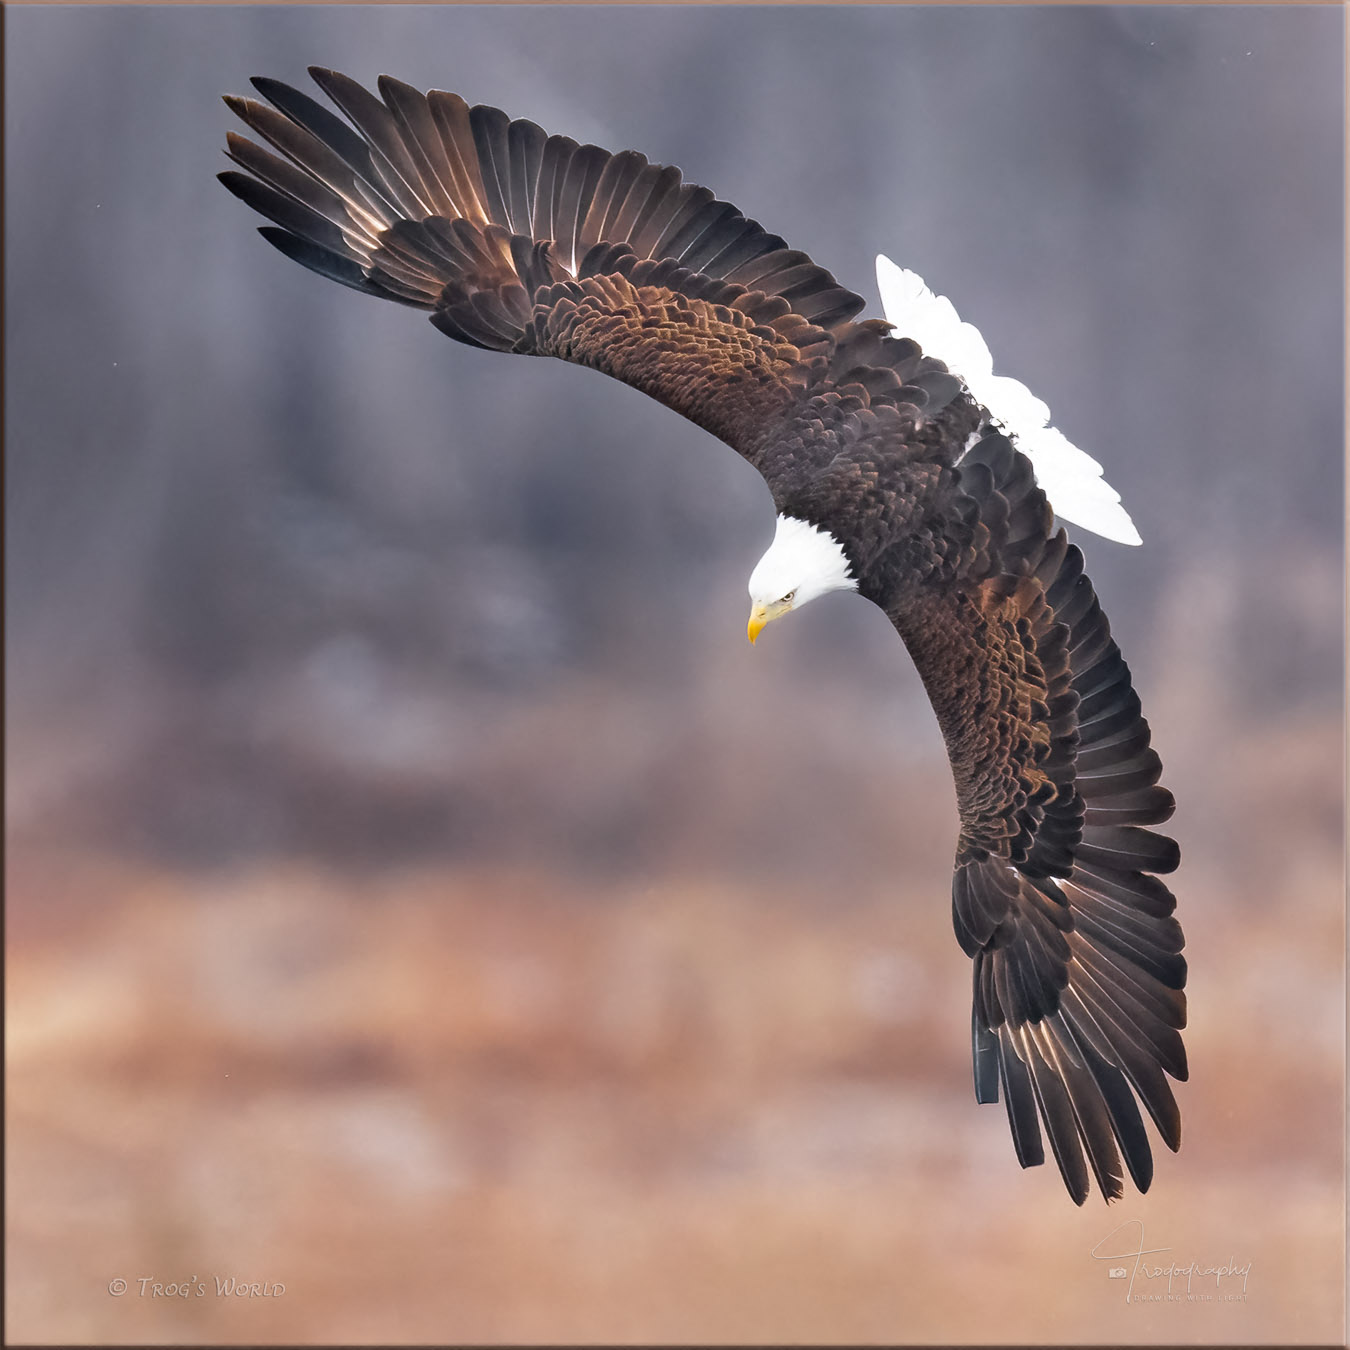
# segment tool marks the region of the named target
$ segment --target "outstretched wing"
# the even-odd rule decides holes
[[[960,583],[921,594],[892,616],[915,661],[945,734],[962,822],[953,883],[953,920],[960,945],[974,960],[973,1055],[977,1100],[1005,1102],[1019,1160],[1025,1167],[1044,1162],[1040,1118],[1069,1191],[1080,1205],[1089,1193],[1089,1170],[1107,1199],[1122,1194],[1121,1160],[1141,1191],[1151,1182],[1153,1162],[1136,1095],[1171,1150],[1180,1147],[1180,1117],[1166,1074],[1184,1081],[1185,963],[1172,895],[1158,877],[1175,869],[1180,858],[1174,841],[1147,828],[1169,819],[1173,808],[1129,674],[1082,566],[1082,554],[1052,524],[1050,509],[1026,459],[1001,434],[989,433],[960,461],[958,491],[980,509]]]
[[[425,94],[385,76],[378,81],[383,101],[343,75],[312,67],[312,76],[352,125],[286,84],[258,78],[253,84],[274,106],[232,97],[226,102],[272,149],[231,133],[228,152],[244,171],[220,175],[229,189],[277,225],[261,232],[284,253],[313,270],[358,290],[431,311],[432,323],[457,340],[491,349],[558,357],[591,366],[633,385],[717,435],[763,471],[772,484],[792,467],[786,446],[829,459],[831,432],[861,414],[885,422],[896,444],[955,400],[968,404],[960,383],[910,341],[892,339],[884,322],[851,323],[864,301],[801,253],[701,187],[683,183],[678,169],[652,164],[635,151],[612,154],[438,90]],[[766,463],[769,446],[785,462]]]

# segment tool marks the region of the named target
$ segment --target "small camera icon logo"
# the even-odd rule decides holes
[[[1127,1269],[1122,1266],[1108,1268],[1108,1277],[1114,1279],[1127,1277]]]

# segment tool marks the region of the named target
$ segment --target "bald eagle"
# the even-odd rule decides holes
[[[260,232],[288,257],[347,287],[426,311],[436,328],[469,346],[580,362],[636,387],[724,441],[764,476],[778,514],[774,541],[751,575],[748,635],[830,591],[853,591],[882,608],[912,655],[945,737],[960,811],[951,908],[958,942],[973,962],[972,1054],[977,1101],[1004,1101],[1020,1165],[1044,1163],[1042,1126],[1071,1197],[1082,1205],[1094,1181],[1107,1201],[1124,1193],[1122,1161],[1140,1192],[1149,1188],[1154,1165],[1140,1102],[1170,1149],[1180,1145],[1180,1116],[1168,1078],[1186,1079],[1183,938],[1163,875],[1178,867],[1177,844],[1151,829],[1174,811],[1136,692],[1075,546],[1054,523],[1047,486],[1065,516],[1129,543],[1139,539],[1096,465],[1049,426],[1044,404],[992,370],[982,339],[913,275],[878,260],[890,321],[856,319],[865,302],[822,268],[703,187],[631,150],[612,154],[442,91],[422,92],[383,76],[377,96],[335,71],[312,67],[310,75],[348,120],[283,82],[253,80],[266,102],[230,96],[226,103],[271,149],[230,132],[225,187],[274,223]]]

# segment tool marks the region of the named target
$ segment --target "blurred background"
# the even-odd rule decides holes
[[[306,8],[8,8],[6,17],[7,465],[7,1337],[12,1341],[1341,1341],[1343,1332],[1342,499],[1342,12],[1325,8]],[[999,366],[1047,399],[1058,427],[1102,462],[1146,539],[1137,551],[1080,535],[1178,796],[1179,904],[1192,971],[1183,1152],[1161,1155],[1152,1194],[1075,1210],[1053,1168],[1017,1169],[1002,1107],[977,1108],[969,1085],[969,966],[949,928],[954,796],[937,729],[909,660],[879,611],[840,594],[747,646],[745,579],[772,535],[773,507],[754,472],[704,432],[594,372],[474,351],[443,339],[419,313],[361,297],[302,271],[258,239],[253,215],[214,182],[231,117],[218,98],[261,72],[303,85],[307,63],[451,89],[575,137],[677,163],[875,302],[874,254],[914,268],[984,331]],[[1128,1220],[1169,1260],[1251,1267],[1192,1285],[1217,1297],[1132,1302],[1091,1251]],[[216,1296],[215,1278],[285,1285],[281,1296]],[[157,1299],[143,1281],[202,1281],[206,1296]]]

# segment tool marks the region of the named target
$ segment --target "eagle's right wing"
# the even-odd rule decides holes
[[[425,94],[385,76],[378,82],[383,101],[337,72],[312,67],[311,74],[352,125],[286,84],[260,78],[253,83],[275,107],[236,97],[226,102],[273,150],[231,133],[228,153],[246,171],[221,174],[225,186],[279,226],[262,230],[271,243],[308,268],[358,290],[428,310],[436,327],[463,342],[496,350],[554,356],[591,366],[633,385],[723,439],[773,481],[791,472],[793,453],[808,457],[812,440],[827,460],[830,433],[861,413],[889,423],[895,440],[957,399],[962,385],[912,342],[888,337],[886,323],[851,323],[865,303],[823,269],[704,188],[683,183],[678,168],[654,165],[633,150],[613,155],[437,90]]]
[[[951,904],[958,941],[974,962],[973,1053],[977,1099],[991,1103],[1003,1094],[1018,1157],[1024,1167],[1044,1161],[1039,1115],[1070,1194],[1080,1205],[1089,1193],[1089,1169],[1107,1199],[1122,1194],[1121,1159],[1141,1191],[1151,1182],[1153,1161],[1135,1097],[1144,1104],[1169,1149],[1180,1147],[1180,1116],[1166,1075],[1184,1081],[1185,965],[1173,897],[1158,875],[1174,871],[1180,857],[1174,841],[1147,828],[1169,819],[1174,807],[1128,672],[1082,566],[1082,554],[1057,530],[1027,460],[1001,434],[990,433],[971,449],[958,468],[959,490],[980,509],[961,583],[925,590],[892,617],[918,667],[947,742],[961,822]]]

